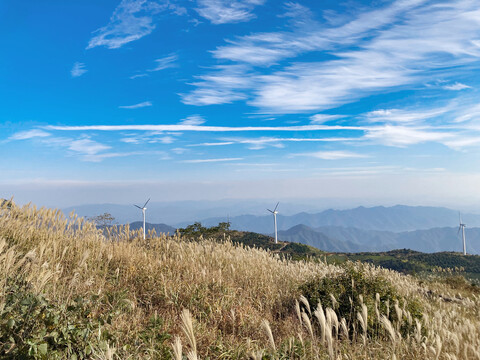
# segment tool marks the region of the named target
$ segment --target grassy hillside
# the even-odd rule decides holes
[[[204,239],[185,237],[150,236],[145,242],[138,231],[120,227],[105,235],[92,224],[72,216],[66,220],[60,211],[15,206],[0,209],[0,359],[345,359],[480,359],[480,296],[471,289],[463,288],[459,296],[459,284],[433,281],[421,283],[411,277],[369,265],[349,263],[341,266],[290,260],[268,250],[247,247],[221,238]]]

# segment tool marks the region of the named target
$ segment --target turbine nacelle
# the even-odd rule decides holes
[[[276,210],[279,204],[279,203],[278,201],[273,211],[267,208],[268,211],[275,215],[278,214],[278,210],[277,212]]]

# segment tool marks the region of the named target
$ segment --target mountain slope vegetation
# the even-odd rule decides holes
[[[458,285],[438,281],[420,282],[414,278],[366,264],[348,262],[343,266],[330,265],[320,261],[292,261],[271,251],[235,244],[227,239],[161,235],[144,240],[140,232],[118,227],[106,235],[93,224],[73,215],[66,219],[60,211],[14,206],[0,210],[0,358],[13,359],[265,359],[474,359],[480,357],[480,296],[471,289],[463,288],[460,296]]]

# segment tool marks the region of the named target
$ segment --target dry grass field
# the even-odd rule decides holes
[[[141,234],[122,227],[107,234],[100,231],[94,225],[72,214],[67,220],[59,210],[38,209],[33,206],[7,208],[5,203],[0,210],[0,359],[326,359],[480,359],[480,292],[465,282],[423,281],[391,271],[359,263],[336,266],[314,261],[295,261],[281,258],[266,251],[232,244],[227,238],[194,240],[151,234],[145,242]]]

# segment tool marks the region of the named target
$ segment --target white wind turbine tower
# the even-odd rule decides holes
[[[279,243],[278,242],[277,229],[277,220],[276,215],[278,214],[278,210],[277,212],[276,210],[279,204],[278,202],[273,211],[269,209],[266,209],[273,214],[274,218],[274,222],[275,240],[275,244]]]
[[[459,212],[459,226],[457,234],[457,237],[461,230],[462,231],[463,247],[463,254],[466,255],[466,245],[465,230],[466,224],[462,223],[461,215]]]
[[[150,200],[150,197],[143,206],[144,207],[140,207],[140,206],[134,204],[134,206],[142,210],[143,216],[143,235],[144,241],[146,238],[146,210],[147,210],[146,206],[147,204]]]

